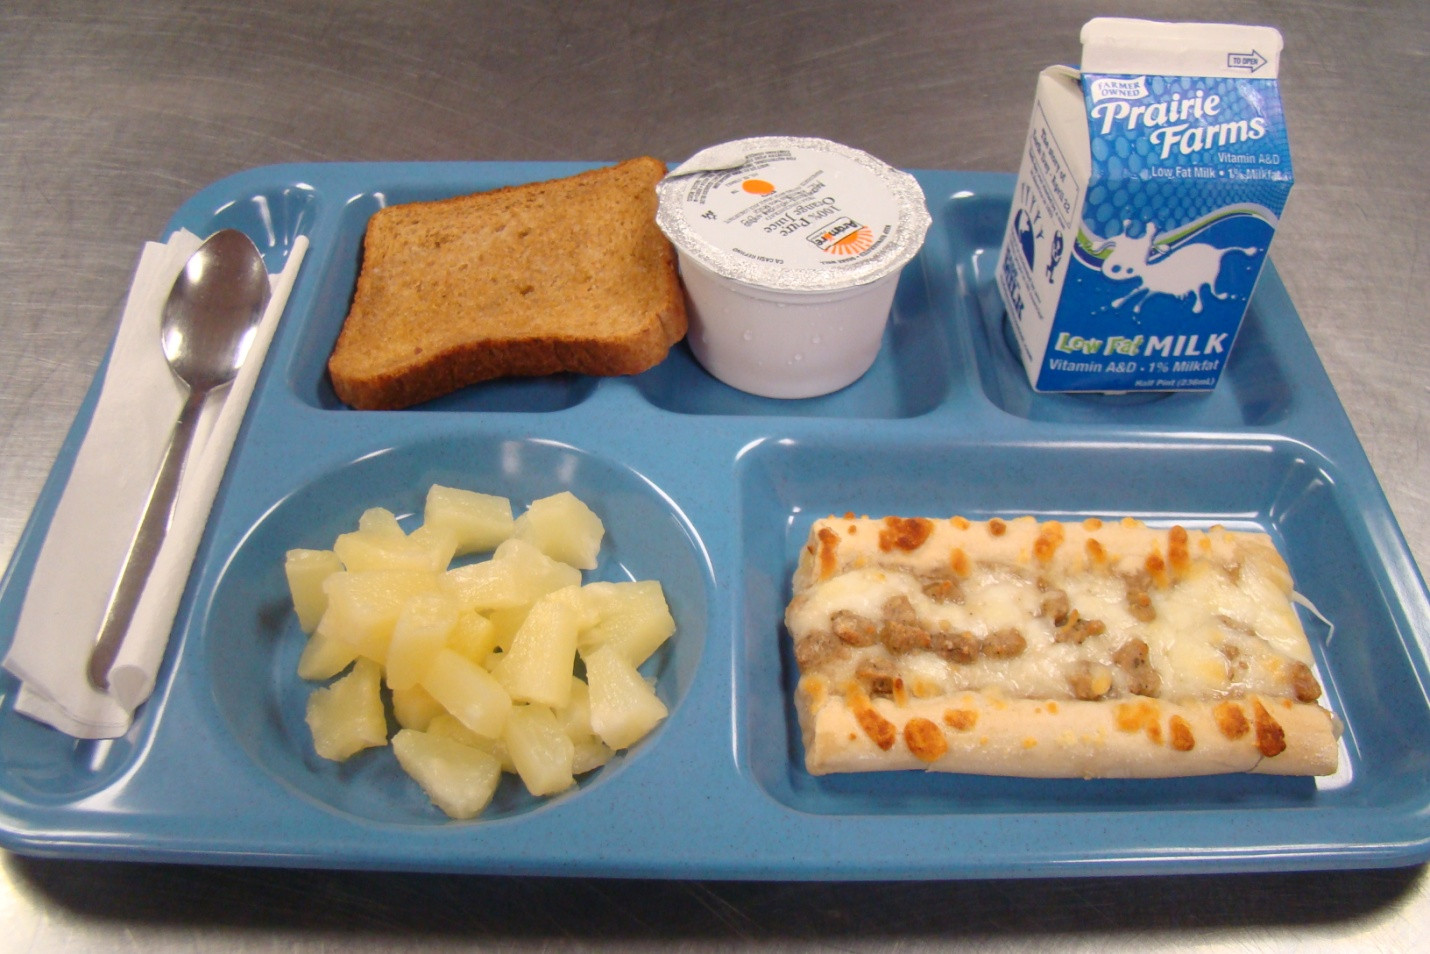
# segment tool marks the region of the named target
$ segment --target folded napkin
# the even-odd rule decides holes
[[[270,276],[272,296],[243,367],[232,385],[209,396],[183,471],[171,523],[110,676],[110,691],[96,690],[87,679],[88,660],[186,392],[168,366],[160,345],[161,310],[184,264],[202,241],[190,232],[180,230],[166,243],[148,243],[140,257],[89,426],[40,550],[4,668],[22,680],[15,709],[78,738],[114,738],[126,733],[136,708],[150,695],[208,516],[257,377],[307,247],[306,237],[296,239],[281,274]]]

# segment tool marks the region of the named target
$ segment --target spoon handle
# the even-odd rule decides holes
[[[88,661],[87,674],[92,686],[101,691],[108,691],[110,674],[171,522],[179,483],[200,416],[209,390],[191,389],[170,436],[169,442],[143,511],[142,517],[108,604],[98,637]]]

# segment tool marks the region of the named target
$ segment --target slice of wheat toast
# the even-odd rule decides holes
[[[656,184],[666,171],[661,160],[643,157],[568,177],[435,201],[394,205],[379,210],[368,223],[355,296],[327,366],[338,399],[358,409],[395,409],[411,406],[484,380],[567,371],[602,376],[636,374],[658,364],[687,331],[684,300],[671,245],[655,224]]]

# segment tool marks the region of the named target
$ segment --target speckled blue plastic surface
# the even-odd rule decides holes
[[[899,879],[1311,869],[1409,864],[1430,858],[1430,725],[1427,592],[1352,430],[1273,268],[1265,272],[1220,387],[1209,393],[1123,397],[1034,394],[1009,349],[992,274],[1014,182],[1008,175],[918,172],[936,220],[922,254],[904,272],[881,357],[864,379],[829,397],[790,402],[752,397],[715,382],[680,345],[661,366],[632,379],[553,378],[485,384],[407,412],[351,412],[334,399],[323,370],[352,294],[366,219],[381,203],[427,199],[575,172],[584,164],[302,164],[257,169],[214,184],[183,205],[170,224],[204,234],[228,225],[245,229],[277,268],[297,234],[313,243],[254,398],[179,615],[157,690],[124,739],[80,743],[13,712],[14,679],[0,683],[0,843],[15,851],[48,856],[324,867],[688,878]],[[1345,722],[1342,772],[1332,779],[1233,776],[1157,781],[1025,780],[911,773],[814,778],[805,772],[790,696],[793,666],[781,621],[797,551],[816,516],[845,512],[1081,519],[1088,514],[1266,529],[1286,555],[1300,590],[1336,628],[1303,613],[1332,708]],[[313,756],[301,714],[308,689],[292,672],[303,638],[287,605],[280,557],[291,546],[325,546],[369,505],[414,514],[434,480],[512,496],[518,504],[567,488],[605,517],[609,537],[595,579],[661,578],[680,630],[648,667],[672,712],[656,733],[564,795],[536,803],[509,781],[481,819],[447,822],[380,749],[338,766]],[[0,640],[8,642],[45,528],[95,397],[89,395],[0,588]]]

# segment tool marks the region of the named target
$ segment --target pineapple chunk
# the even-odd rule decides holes
[[[452,559],[457,545],[456,536],[449,531],[436,530],[418,531],[409,536],[384,526],[376,529],[361,529],[339,535],[335,541],[333,550],[348,571],[385,570],[407,570],[437,572],[445,570]]]
[[[332,550],[294,549],[288,551],[285,556],[284,570],[293,604],[299,620],[301,631],[312,634],[327,607],[327,597],[322,588],[323,581],[330,575],[343,569],[341,562]]]
[[[297,664],[297,673],[300,678],[310,681],[323,681],[335,676],[350,665],[359,656],[350,643],[331,632],[331,627],[323,621],[329,619],[329,614],[325,614],[313,634],[309,637]]]
[[[597,737],[591,736],[580,740],[573,740],[574,751],[572,769],[573,775],[581,775],[595,770],[608,763],[615,752]]]
[[[493,667],[492,673],[516,702],[532,702],[554,707],[564,706],[569,698],[579,632],[584,616],[579,598],[580,588],[573,586],[546,595],[535,603],[512,639],[511,647]]]
[[[373,507],[364,511],[358,522],[358,531],[379,536],[398,537],[405,536],[398,519],[393,512],[385,508]]]
[[[370,660],[359,659],[349,673],[329,686],[314,690],[307,703],[306,720],[313,737],[315,751],[324,758],[342,762],[362,749],[387,745],[387,725],[379,689],[380,668]]]
[[[406,689],[415,686],[421,679],[439,651],[446,647],[450,636],[457,627],[458,611],[455,602],[440,592],[415,595],[403,608],[395,623],[386,658],[386,683],[391,689]]]
[[[530,605],[496,610],[487,615],[493,626],[493,636],[497,648],[502,652],[509,651],[513,639],[530,611]],[[489,656],[488,669],[493,660]]]
[[[483,664],[497,645],[498,635],[496,627],[491,620],[475,612],[467,611],[459,613],[457,623],[448,640],[448,647],[479,665]]]
[[[596,736],[591,726],[590,714],[589,691],[586,683],[573,675],[569,702],[555,711],[558,723],[572,741],[575,748],[572,771],[576,775],[581,775],[605,764],[613,754],[612,750]]]
[[[638,671],[618,650],[609,646],[602,646],[583,656],[589,690],[591,723],[595,734],[610,747],[618,750],[628,747],[645,735],[668,714],[668,710]]]
[[[472,732],[454,717],[447,713],[443,713],[432,720],[427,729],[429,733],[450,738],[470,747],[480,749],[498,759],[504,772],[515,774],[516,770],[504,741],[500,738],[487,738]]]
[[[633,666],[638,667],[675,632],[676,624],[671,615],[659,580],[615,583],[601,582],[588,584],[582,589],[598,613],[599,621],[581,634],[581,650],[587,653],[601,645],[609,645],[621,652]]]
[[[510,538],[498,546],[490,559],[449,570],[442,576],[442,587],[466,609],[480,612],[490,610],[528,606],[547,593],[581,583],[580,571],[545,555],[535,544]]]
[[[437,574],[410,570],[341,571],[328,577],[323,586],[330,604],[321,624],[333,635],[346,641],[355,652],[385,664],[388,646],[398,617],[408,602],[416,595],[436,591]]]
[[[487,752],[466,746],[452,739],[411,729],[401,729],[392,738],[393,750],[403,770],[415,780],[435,805],[453,819],[468,819],[478,815],[490,802],[500,781],[501,769],[499,761]]]
[[[573,675],[570,679],[570,685],[567,702],[563,705],[555,708],[554,712],[563,730],[574,740],[594,735],[590,718],[590,701],[589,688],[583,680]]]
[[[562,492],[532,502],[525,512],[514,523],[513,538],[531,542],[550,557],[579,569],[588,570],[595,568],[604,532],[603,522],[586,504],[569,492]]]
[[[531,794],[537,796],[554,794],[575,785],[573,773],[574,745],[562,729],[551,709],[542,705],[515,705],[502,735],[518,774]]]
[[[466,727],[481,736],[495,738],[501,735],[512,706],[508,692],[489,672],[452,650],[443,648],[434,658],[421,682],[423,688]]]
[[[514,523],[512,508],[508,498],[434,484],[429,488],[424,509],[424,526],[444,527],[453,533],[457,540],[456,552],[458,556],[492,550],[512,534]]]
[[[431,556],[434,570],[439,572],[445,571],[455,556],[459,543],[457,534],[450,528],[438,525],[424,525],[418,527],[407,537],[413,546],[425,548]]]
[[[440,717],[451,718],[444,708],[424,689],[418,684],[406,689],[390,689],[393,714],[398,724],[404,728],[428,731],[433,721]]]

